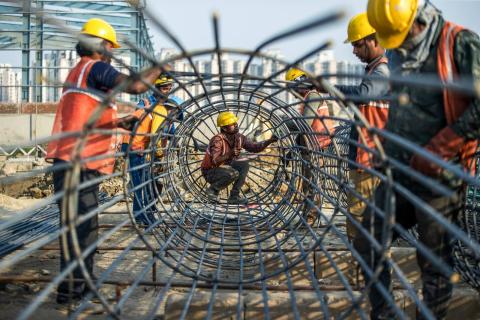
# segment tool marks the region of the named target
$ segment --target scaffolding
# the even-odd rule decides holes
[[[154,52],[153,46],[142,10],[146,5],[145,0],[135,1],[71,1],[49,0],[33,0],[29,1],[0,2],[0,52],[11,52],[13,56],[21,53],[21,65],[8,66],[13,70],[21,70],[21,102],[54,102],[58,100],[58,93],[61,86],[61,79],[57,79],[58,83],[46,80],[63,76],[70,69],[71,65],[60,66],[49,63],[51,59],[64,55],[73,54],[72,61],[76,58],[74,51],[75,45],[78,41],[74,32],[79,30],[86,21],[91,18],[100,18],[110,23],[116,30],[122,44],[122,48],[117,49],[119,57],[127,61],[130,66],[136,71],[141,70],[147,63],[144,56],[125,43],[131,44],[148,52]],[[45,94],[49,88],[53,94]],[[66,27],[73,32],[66,32]]]

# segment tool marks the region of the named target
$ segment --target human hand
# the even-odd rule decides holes
[[[445,161],[448,161],[458,154],[465,142],[465,138],[458,135],[449,127],[446,127],[433,137],[430,141],[424,148],[425,150],[438,156]],[[424,174],[431,177],[436,177],[440,176],[444,168],[423,157],[419,154],[414,154],[411,159],[410,162],[411,167]]]

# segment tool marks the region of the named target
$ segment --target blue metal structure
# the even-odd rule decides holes
[[[121,42],[127,40],[139,48],[143,48],[147,52],[154,52],[153,45],[149,35],[142,9],[146,7],[145,0],[129,1],[108,1],[104,0],[94,1],[27,0],[23,1],[0,1],[0,51],[7,51],[21,52],[22,58],[22,65],[13,68],[22,70],[22,102],[42,102],[42,89],[43,85],[41,79],[45,54],[57,51],[73,50],[77,41],[74,34],[66,32],[65,28],[51,22],[49,18],[64,24],[66,28],[76,31],[80,30],[85,21],[94,17],[103,19],[110,23],[116,30]],[[145,59],[136,51],[125,45],[117,51],[120,57],[130,57],[130,66],[136,70],[141,69],[146,63]]]

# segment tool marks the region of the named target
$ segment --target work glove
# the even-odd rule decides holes
[[[424,148],[428,151],[435,154],[444,160],[447,161],[456,156],[464,145],[465,141],[465,138],[458,135],[449,127],[446,127],[436,134]],[[410,161],[411,167],[424,174],[431,177],[437,177],[441,175],[443,168],[417,154],[414,154]]]

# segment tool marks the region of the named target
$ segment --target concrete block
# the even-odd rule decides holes
[[[2,172],[0,172],[1,175],[10,176],[14,175],[17,171],[18,164],[10,162],[5,162],[2,168]]]
[[[214,301],[211,318],[213,320],[237,319],[237,306],[239,302],[239,298],[238,293],[230,292],[217,292],[214,297]],[[192,320],[203,319],[207,317],[209,304],[212,298],[212,294],[210,292],[200,291],[196,291],[192,299],[187,311],[186,319]],[[188,294],[174,293],[169,296],[166,302],[165,309],[165,320],[179,319],[180,318],[185,305],[187,302]]]

